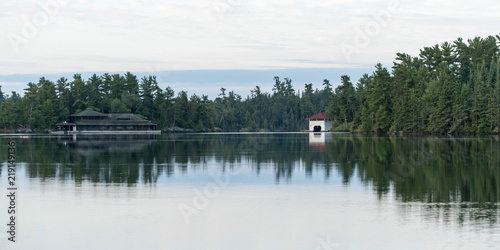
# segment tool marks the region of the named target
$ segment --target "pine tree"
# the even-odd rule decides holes
[[[430,115],[429,120],[429,128],[431,132],[445,133],[449,132],[453,119],[453,111],[452,109],[455,98],[455,90],[457,83],[451,74],[446,64],[442,63],[438,71],[438,79],[439,79],[436,83],[438,84],[437,89],[437,102],[433,108]]]
[[[497,57],[496,63],[496,67],[491,67],[494,68],[494,73],[490,71],[490,76],[493,76],[491,80],[493,88],[492,91],[490,91],[488,107],[488,111],[490,123],[490,131],[496,132],[496,133],[500,132],[500,57]]]
[[[370,124],[374,125],[370,130],[383,131],[388,131],[392,123],[392,110],[391,91],[392,79],[388,71],[380,64],[376,64],[376,71],[373,73],[372,80],[367,88],[368,95],[367,97],[368,107],[364,115],[367,115],[371,117],[371,121]],[[362,127],[367,128],[367,124],[362,124]],[[367,121],[366,116],[363,120]]]

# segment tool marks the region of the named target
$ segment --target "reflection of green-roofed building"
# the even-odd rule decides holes
[[[126,133],[137,133],[156,134],[162,132],[156,129],[156,124],[151,122],[141,115],[128,113],[120,114],[105,114],[89,108],[81,112],[69,116],[69,122],[57,123],[58,130],[65,133],[113,133],[117,134]]]

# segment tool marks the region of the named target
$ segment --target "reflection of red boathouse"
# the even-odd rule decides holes
[[[315,150],[320,152],[324,152],[326,147],[326,142],[331,140],[331,133],[309,133],[309,147]]]

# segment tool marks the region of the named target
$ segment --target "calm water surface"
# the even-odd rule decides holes
[[[12,140],[17,144],[18,226],[16,243],[7,242],[7,226],[2,226],[0,236],[0,249],[497,249],[500,244],[500,137],[437,138],[433,137],[382,137],[329,133],[282,133],[266,134],[251,133],[247,134],[187,134],[183,135],[96,137],[0,136],[0,188],[7,192],[7,143]],[[8,201],[5,195],[0,200],[0,222],[8,223]]]

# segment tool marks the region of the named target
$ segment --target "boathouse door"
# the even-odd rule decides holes
[[[313,130],[315,131],[313,132],[320,132],[321,130],[321,126],[314,126]]]

